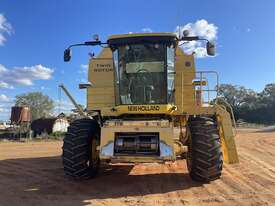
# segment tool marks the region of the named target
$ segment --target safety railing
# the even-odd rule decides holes
[[[190,83],[190,82],[187,83],[183,81],[182,83],[182,87],[191,85],[194,87],[195,91],[194,95],[196,100],[197,104],[204,105],[209,105],[212,101],[216,99],[218,95],[219,85],[219,76],[217,72],[215,71],[198,71],[192,73],[196,75],[195,76],[191,84]],[[213,78],[209,78],[210,75]],[[182,80],[184,79],[182,76]],[[208,80],[211,79],[210,81]]]
[[[184,89],[184,86],[193,86],[194,88],[194,95],[197,105],[202,106],[209,106],[210,104],[215,105],[215,104],[220,106],[230,114],[234,130],[234,137],[236,134],[236,123],[234,114],[231,105],[223,99],[219,97],[218,98],[219,92],[219,76],[217,72],[215,71],[199,71],[195,72],[190,73],[190,74],[194,74],[194,78],[191,84],[190,85],[190,81],[188,82],[184,82],[184,73],[182,73],[181,77],[182,93]],[[211,82],[209,80],[209,76],[212,75]],[[210,95],[214,93],[214,95]],[[182,102],[184,101],[182,98]],[[183,99],[183,94],[182,97]]]
[[[207,103],[208,104],[214,99],[212,98],[216,99],[218,95],[219,83],[219,76],[217,72],[215,71],[199,71],[197,72],[196,73],[196,79],[199,79],[200,83],[198,90],[202,93],[205,94],[207,94],[207,101],[204,100],[204,98],[202,98],[202,102],[203,104]],[[214,77],[213,82],[211,82],[212,87],[210,87],[209,79],[208,77],[209,75],[213,75]],[[206,81],[206,85],[204,87],[203,85],[203,81]],[[211,93],[214,93],[214,95],[211,99]]]

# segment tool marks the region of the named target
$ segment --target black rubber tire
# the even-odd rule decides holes
[[[92,148],[99,144],[100,134],[100,128],[96,120],[90,119],[79,119],[72,122],[68,128],[68,132],[67,132],[63,141],[63,150],[62,157],[64,170],[65,174],[76,179],[86,179],[94,176],[97,174],[100,164],[99,157],[92,157]],[[96,145],[92,145],[92,144],[96,142]]]
[[[205,117],[194,117],[189,119],[189,123],[188,124],[191,135],[188,141],[187,164],[190,176],[193,180],[203,182],[207,182],[215,180],[220,178],[222,170],[223,160],[221,146],[221,142],[215,121],[211,118]]]

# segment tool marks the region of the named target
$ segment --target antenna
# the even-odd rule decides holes
[[[180,12],[181,7],[179,6],[177,6],[177,10],[178,22],[178,38],[180,39],[181,23],[180,22],[181,17]]]
[[[62,113],[61,112],[61,94],[62,96],[61,92],[61,89],[62,88],[58,87],[58,114]]]

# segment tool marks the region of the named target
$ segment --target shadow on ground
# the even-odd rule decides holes
[[[144,173],[139,175],[136,171],[133,176],[131,172],[133,165],[103,165],[97,177],[89,180],[77,181],[71,180],[64,176],[60,157],[45,157],[41,158],[10,159],[0,161],[0,190],[5,192],[0,193],[0,205],[12,205],[19,202],[21,206],[39,203],[39,205],[86,205],[85,200],[113,198],[117,198],[133,196],[141,196],[151,194],[165,193],[178,190],[184,190],[193,187],[201,186],[201,184],[192,181],[187,173],[184,172],[184,168],[180,168],[175,172],[183,171],[182,173],[170,173],[148,174]]]

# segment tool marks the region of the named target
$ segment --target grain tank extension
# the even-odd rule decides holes
[[[173,33],[154,33],[115,35],[109,37],[107,42],[103,43],[96,37],[94,41],[90,41],[80,44],[71,45],[64,53],[64,61],[69,61],[71,57],[71,48],[75,46],[94,46],[99,45],[104,48],[96,57],[92,57],[89,62],[88,83],[78,86],[87,90],[87,105],[84,118],[72,122],[64,139],[63,152],[63,162],[65,174],[78,179],[94,176],[98,172],[100,161],[113,162],[159,162],[172,161],[185,157],[191,178],[198,181],[208,182],[221,176],[223,162],[228,163],[238,163],[238,157],[234,140],[234,116],[230,105],[218,98],[213,98],[218,88],[218,74],[214,71],[199,72],[195,70],[194,56],[185,54],[179,44],[190,41],[205,41],[208,55],[214,55],[215,49],[214,45],[206,40],[195,36],[188,36],[186,32],[180,39]],[[216,83],[215,88],[210,88],[208,79],[211,75],[215,77]],[[187,155],[182,154],[186,151],[187,147]]]

